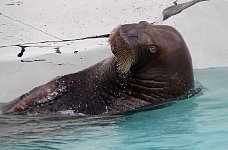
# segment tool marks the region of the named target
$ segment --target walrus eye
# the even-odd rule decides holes
[[[155,54],[157,51],[157,47],[153,45],[152,44],[149,48],[150,53]]]

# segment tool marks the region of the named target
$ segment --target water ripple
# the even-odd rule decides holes
[[[20,116],[0,116],[0,135],[1,149],[12,149],[17,150],[32,149],[51,149],[60,150],[81,149],[86,150],[97,149],[101,150],[112,149],[127,149],[131,150],[136,149],[205,149],[228,149],[228,145],[227,141],[228,137],[228,88],[228,77],[228,68],[212,68],[214,69],[195,70],[195,78],[200,81],[204,86],[203,92],[189,99],[181,101],[162,107],[156,109],[119,116],[114,116],[98,117],[94,116],[90,117],[82,116],[48,116],[44,117]]]

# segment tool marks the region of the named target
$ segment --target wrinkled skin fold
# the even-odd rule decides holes
[[[4,109],[4,113],[9,114],[26,114],[30,113],[43,114],[54,114],[60,111],[71,110],[77,113],[81,113],[89,115],[94,115],[115,114],[129,111],[151,105],[151,106],[161,104],[175,100],[186,98],[194,95],[202,89],[195,89],[191,56],[187,47],[180,33],[172,27],[163,25],[153,25],[146,22],[138,22],[140,23],[122,25],[114,29],[110,35],[109,42],[114,56],[106,59],[86,69],[79,72],[59,77],[41,86],[37,87],[6,105]]]

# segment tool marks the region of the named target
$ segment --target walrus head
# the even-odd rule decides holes
[[[136,74],[140,77],[147,78],[146,76],[156,75],[173,74],[181,72],[185,75],[190,76],[189,80],[193,81],[192,66],[192,62],[190,54],[186,45],[182,37],[177,30],[169,26],[165,25],[153,25],[145,21],[141,21],[141,22],[133,24],[128,24],[122,25],[116,28],[111,32],[109,40],[110,45],[113,53],[117,58],[117,65],[118,70],[122,73],[126,73],[130,70],[132,73]]]

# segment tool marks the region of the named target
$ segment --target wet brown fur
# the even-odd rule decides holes
[[[86,69],[76,73],[63,76],[53,80],[46,84],[36,88],[18,98],[14,101],[8,104],[5,108],[5,113],[26,113],[51,114],[66,110],[72,110],[76,113],[82,113],[91,115],[114,114],[136,109],[150,105],[155,105],[185,97],[194,86],[194,81],[191,57],[187,47],[181,35],[172,27],[161,25],[152,25],[146,22],[141,22],[137,24],[128,24],[120,26],[113,30],[110,36],[109,41],[114,56],[104,60]],[[192,90],[191,96],[199,92]]]

